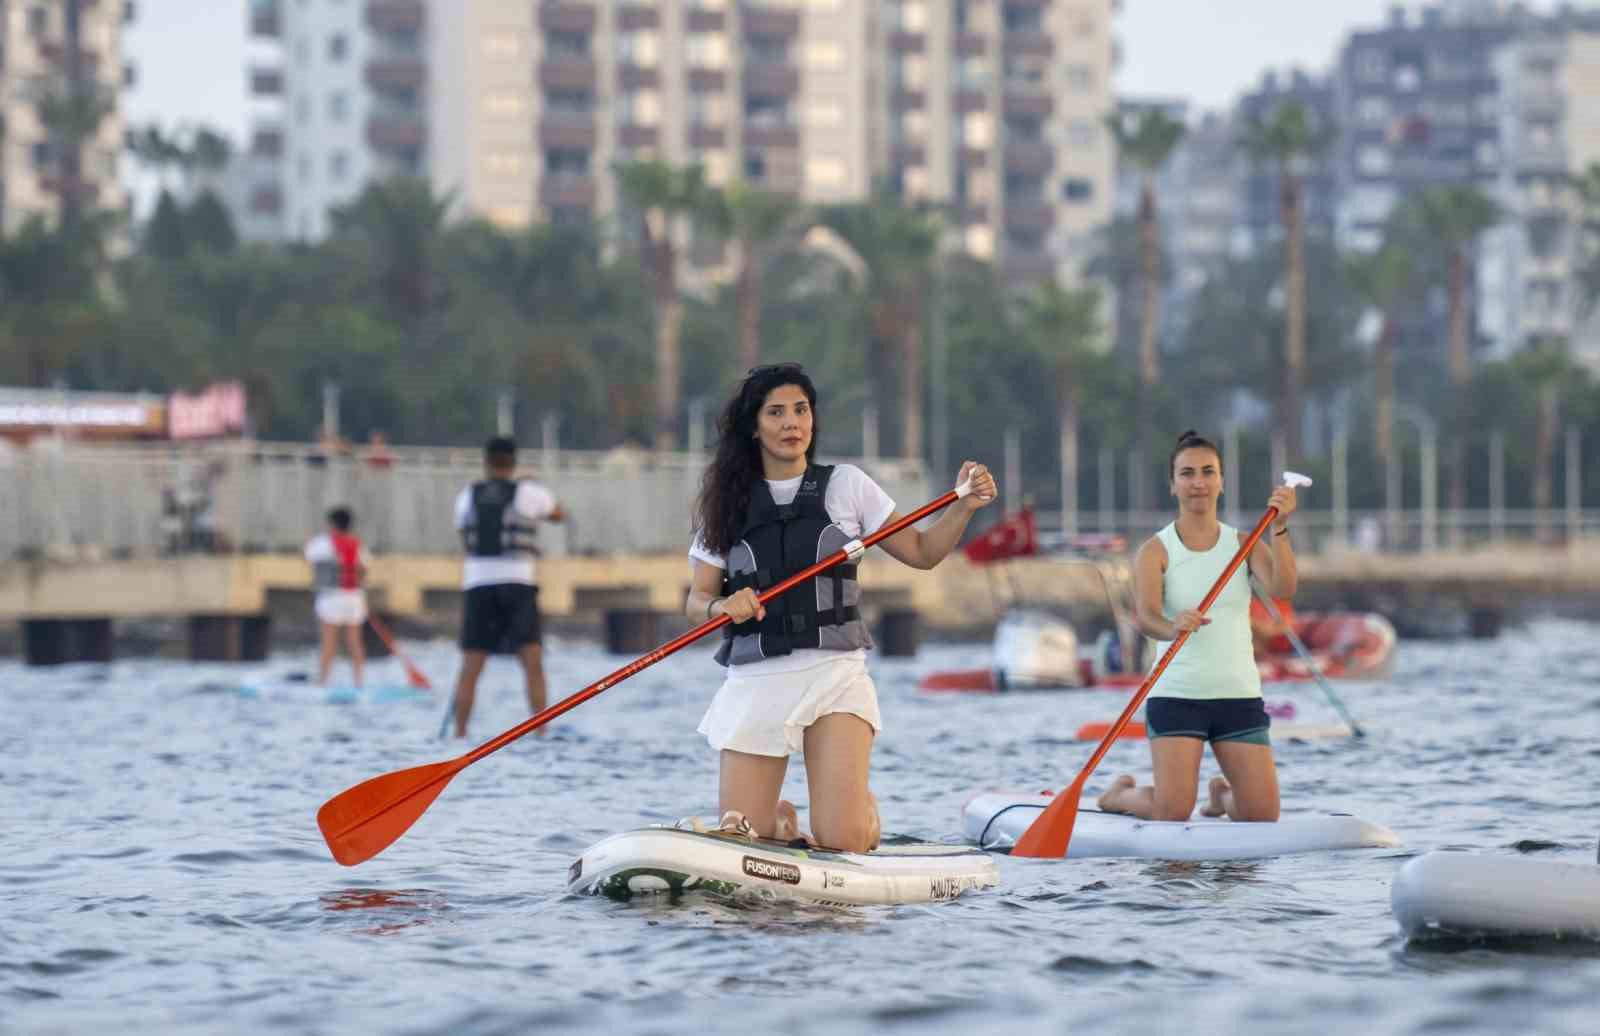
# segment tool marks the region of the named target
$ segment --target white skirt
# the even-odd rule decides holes
[[[342,626],[360,625],[366,621],[368,614],[364,591],[357,590],[327,590],[319,592],[316,597],[314,606],[316,615],[320,622],[331,625]]]
[[[870,725],[876,735],[882,728],[876,690],[863,657],[854,655],[825,661],[807,669],[742,677],[735,666],[719,689],[697,729],[715,751],[730,750],[756,755],[783,757],[802,750],[805,729],[822,717],[836,712],[858,716]]]

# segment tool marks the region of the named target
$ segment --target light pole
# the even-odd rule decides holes
[[[1426,552],[1437,550],[1437,423],[1432,417],[1411,404],[1397,403],[1395,407],[1395,417],[1412,422],[1418,429],[1421,438],[1420,461],[1422,526],[1421,531],[1422,549]]]

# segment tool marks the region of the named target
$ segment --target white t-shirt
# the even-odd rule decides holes
[[[495,557],[465,557],[463,571],[463,589],[501,584],[536,585],[534,559],[530,555],[521,554]],[[527,522],[537,522],[549,518],[556,510],[556,502],[552,494],[542,486],[530,481],[519,481],[513,505],[517,514]],[[458,495],[455,502],[455,525],[458,530],[463,530],[473,523],[472,488],[469,484]]]
[[[316,536],[308,542],[304,550],[305,560],[311,564],[328,563],[338,564],[339,559],[330,535],[325,532]],[[318,589],[317,600],[363,596],[364,592],[360,589],[335,588]],[[370,554],[363,542],[358,553],[359,564],[364,568],[370,568],[371,562]]]
[[[850,538],[860,538],[879,530],[895,509],[895,503],[882,488],[863,471],[854,465],[840,464],[834,468],[827,487],[823,506],[831,520]],[[815,648],[794,650],[789,654],[736,667],[732,671],[741,677],[796,671],[844,657],[866,657],[863,649],[845,652]],[[804,475],[784,480],[766,480],[774,502],[780,506],[791,503],[798,493]],[[697,535],[689,551],[690,559],[722,569],[727,567],[725,557],[710,552]]]

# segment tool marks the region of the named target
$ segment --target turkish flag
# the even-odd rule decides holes
[[[1036,555],[1039,548],[1037,528],[1034,510],[1030,507],[1026,507],[971,540],[963,549],[967,558],[974,563],[987,563],[1014,557]]]

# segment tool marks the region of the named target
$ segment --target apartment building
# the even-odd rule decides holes
[[[1500,85],[1499,146],[1504,159],[1492,191],[1504,210],[1505,219],[1484,237],[1477,271],[1480,324],[1494,356],[1505,357],[1533,340],[1567,339],[1581,360],[1600,370],[1600,342],[1592,311],[1595,300],[1583,296],[1575,273],[1583,251],[1580,206],[1569,180],[1600,160],[1600,111],[1593,102],[1600,93],[1600,31],[1552,24],[1520,34],[1496,53],[1493,66]]]
[[[117,172],[125,134],[117,98],[124,84],[125,68],[122,56],[122,23],[131,16],[132,6],[121,2],[80,0],[76,7],[77,56],[70,54],[68,4],[22,3],[0,5],[0,112],[5,130],[0,140],[0,225],[8,234],[35,217],[53,223],[60,215],[66,138],[46,123],[45,112],[68,96],[73,67],[80,68],[85,87],[111,103],[91,135],[81,143],[78,194],[84,207],[120,211],[126,202]]]
[[[713,184],[738,179],[820,203],[865,198],[880,180],[910,200],[951,204],[966,248],[1020,276],[1073,273],[1092,252],[1093,230],[1110,217],[1115,157],[1102,121],[1111,106],[1113,0],[527,0],[251,0],[257,50],[250,73],[257,125],[250,150],[256,186],[244,225],[251,236],[321,237],[328,208],[350,198],[367,180],[401,170],[426,175],[465,212],[517,227],[535,220],[605,219],[618,211],[615,163],[645,156],[702,165]]]

